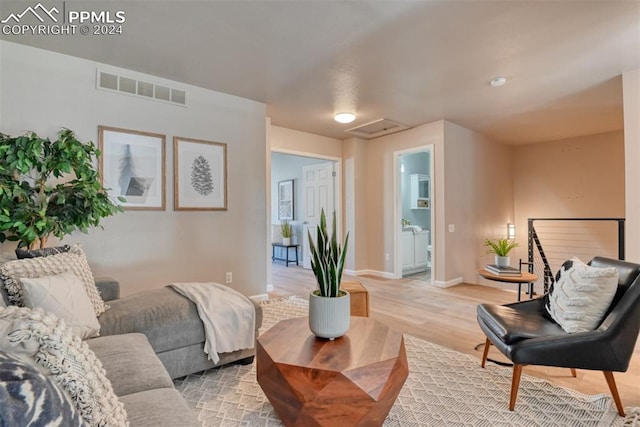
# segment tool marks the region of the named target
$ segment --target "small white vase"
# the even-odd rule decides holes
[[[342,336],[348,331],[350,324],[350,294],[346,291],[341,291],[344,295],[337,297],[324,297],[311,293],[309,299],[309,326],[312,332],[318,337],[332,340]]]
[[[496,254],[495,259],[495,264],[500,267],[509,267],[510,265],[510,257],[508,256],[497,256]]]
[[[288,246],[291,244],[291,238],[289,237],[283,237],[283,245]]]

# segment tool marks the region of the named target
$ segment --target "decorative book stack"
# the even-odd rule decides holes
[[[484,268],[489,272],[497,275],[506,276],[521,276],[521,271],[518,269],[509,266],[505,267],[493,264],[489,264]]]

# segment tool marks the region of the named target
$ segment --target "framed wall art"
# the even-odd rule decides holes
[[[174,210],[227,210],[227,144],[215,142],[179,137],[174,137]]]
[[[118,202],[127,210],[165,210],[165,154],[166,136],[161,134],[103,126],[99,126],[99,148],[102,153],[99,159],[99,172],[103,186],[108,189],[109,195],[115,199],[119,196],[123,197],[127,202]]]
[[[278,220],[294,220],[294,180],[286,180],[278,182]]]

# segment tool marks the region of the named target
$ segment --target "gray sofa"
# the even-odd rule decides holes
[[[221,354],[218,364],[211,363],[204,352],[204,327],[198,315],[196,306],[184,297],[167,287],[138,293],[121,299],[119,283],[112,278],[96,278],[96,284],[103,298],[112,307],[98,318],[101,325],[100,336],[86,341],[91,349],[101,361],[115,393],[123,403],[132,427],[143,426],[196,426],[200,425],[180,393],[174,388],[173,379],[230,363],[252,363],[255,352],[255,348]],[[254,302],[256,310],[256,334],[262,323],[262,308]],[[0,297],[6,300],[6,296],[0,286]]]
[[[131,427],[146,426],[164,426],[168,427],[181,426],[200,426],[193,413],[181,395],[174,387],[173,382],[162,363],[156,356],[146,337],[139,333],[128,333],[128,334],[99,337],[87,340],[88,345],[100,360],[112,385],[115,394],[124,405]]]
[[[116,335],[135,332],[143,333],[148,339],[157,356],[162,362],[172,379],[178,378],[214,367],[236,362],[248,364],[252,362],[256,349],[248,349],[219,354],[221,360],[216,364],[212,363],[203,351],[205,339],[204,327],[198,315],[196,306],[191,301],[167,287],[142,292],[120,299],[119,283],[111,278],[96,278],[96,284],[103,298],[111,307],[99,317],[101,336]],[[254,302],[256,314],[256,337],[262,322],[262,310],[259,304]]]

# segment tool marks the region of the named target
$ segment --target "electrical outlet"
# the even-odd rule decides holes
[[[232,283],[232,272],[226,272],[225,279],[225,283]]]
[[[385,259],[386,261],[390,261],[390,254],[388,253],[385,254]]]
[[[449,224],[448,227],[448,231],[452,233],[453,232],[455,232],[455,224]]]

